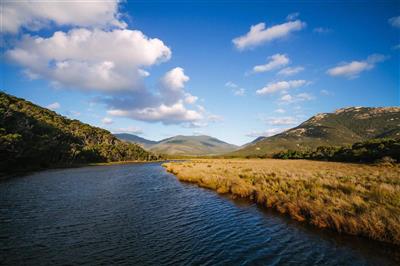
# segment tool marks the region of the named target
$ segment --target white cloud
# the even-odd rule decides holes
[[[298,94],[293,96],[289,94],[286,94],[282,96],[279,100],[280,103],[283,104],[299,102],[306,101],[314,100],[316,98],[312,95],[307,93],[300,93]]]
[[[161,82],[164,87],[170,89],[168,90],[178,91],[182,90],[184,88],[185,84],[190,78],[184,74],[184,69],[180,67],[177,67],[167,72],[161,80]]]
[[[232,89],[233,94],[236,96],[245,96],[246,92],[247,91],[243,88],[241,88],[236,84],[233,82],[229,81],[225,83],[225,86]]]
[[[278,75],[282,75],[287,76],[294,75],[304,70],[304,67],[299,66],[297,67],[288,67],[281,69],[278,73]]]
[[[228,87],[233,88],[237,88],[238,86],[238,85],[230,81],[229,81],[225,83],[225,86]]]
[[[194,96],[189,93],[186,93],[185,96],[185,103],[191,104],[195,104],[193,103],[197,102],[198,98],[197,96]]]
[[[276,126],[289,125],[293,125],[297,123],[299,121],[293,117],[288,116],[286,117],[269,117],[265,119],[265,122],[270,125]]]
[[[268,42],[288,36],[291,32],[302,30],[306,25],[305,23],[299,20],[291,21],[287,22],[267,28],[265,23],[261,23],[251,26],[250,31],[244,35],[236,38],[232,40],[237,49],[242,50],[250,47],[254,47]]]
[[[111,118],[107,117],[104,117],[102,120],[102,124],[107,125],[109,125],[113,123],[114,122]]]
[[[245,96],[245,92],[246,92],[244,88],[239,88],[235,90],[233,90],[234,95],[237,96]]]
[[[369,56],[366,60],[360,61],[353,61],[349,63],[342,63],[338,66],[333,68],[331,68],[326,72],[331,76],[342,76],[348,78],[356,78],[360,75],[359,74],[365,71],[373,69],[376,64],[385,60],[387,58],[383,55],[378,54],[374,54]]]
[[[135,90],[140,84],[141,77],[148,75],[141,68],[159,63],[168,60],[171,56],[171,50],[160,40],[156,38],[149,38],[138,30],[116,29],[111,31],[80,29],[73,29],[66,33],[60,31],[56,32],[50,37],[46,38],[26,36],[16,44],[16,47],[6,52],[7,57],[25,68],[31,73],[50,80],[56,84],[71,87],[89,90],[110,91]]]
[[[116,109],[107,111],[109,114],[115,116],[129,117],[134,119],[148,121],[153,122],[157,122],[161,121],[165,124],[172,124],[184,122],[193,122],[199,120],[203,118],[202,114],[196,111],[192,110],[188,110],[181,101],[177,102],[177,103],[170,105],[161,104],[161,105],[153,107],[147,107],[142,109],[124,110],[120,110]]]
[[[332,93],[330,91],[323,89],[320,91],[321,94],[327,96],[332,95]]]
[[[211,122],[219,122],[223,121],[223,117],[219,115],[215,115],[211,114],[209,115],[208,116],[208,121]]]
[[[281,114],[286,112],[284,109],[280,108],[277,109],[273,111],[276,113],[281,113]]]
[[[269,60],[266,64],[262,65],[258,65],[253,67],[253,71],[256,72],[265,72],[273,70],[284,66],[288,64],[289,64],[290,60],[289,59],[286,55],[282,54],[275,54],[267,58]]]
[[[398,44],[394,46],[393,45],[392,49],[397,50],[399,50],[400,48],[400,44]]]
[[[197,101],[197,97],[185,91],[184,85],[190,78],[185,75],[183,68],[177,67],[169,71],[161,78],[160,83],[161,87],[159,91],[154,94],[147,91],[142,93],[134,94],[128,96],[124,95],[105,100],[109,108],[108,114],[113,116],[126,117],[138,120],[153,122],[161,122],[164,124],[178,124],[185,123],[192,126],[197,125],[207,120],[205,108],[197,108],[197,110],[190,109],[184,104],[193,104]]]
[[[320,27],[316,27],[318,28],[314,28],[313,31],[313,32],[321,34],[326,34],[332,32],[332,29],[328,28]]]
[[[270,94],[275,92],[278,91],[289,90],[287,89],[295,88],[303,86],[307,84],[307,81],[305,80],[292,80],[290,81],[281,81],[267,84],[267,86],[263,87],[263,88],[256,91],[256,94],[261,95]]]
[[[125,28],[127,24],[119,19],[121,15],[118,11],[119,0],[97,1],[36,1],[20,0],[18,1],[5,1],[1,3],[2,11],[2,32],[9,33],[17,33],[21,27],[31,30],[38,30],[42,28],[50,26],[52,23],[60,26],[65,25],[87,27],[97,27],[108,28],[112,27]]]
[[[267,137],[275,135],[282,132],[286,130],[286,128],[271,128],[264,131],[253,131],[246,134],[247,138],[248,137],[256,138],[262,136]]]
[[[398,17],[393,17],[388,20],[389,24],[393,26],[394,27],[400,28],[400,16],[396,16]]]
[[[46,106],[46,108],[47,108],[54,111],[55,110],[60,108],[62,106],[57,102],[53,102],[55,103],[52,103]]]

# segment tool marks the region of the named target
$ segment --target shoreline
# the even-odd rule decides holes
[[[64,169],[79,168],[83,167],[106,166],[118,165],[129,164],[150,163],[161,162],[166,162],[171,160],[163,160],[143,161],[139,161],[133,160],[131,161],[120,161],[112,162],[90,163],[80,164],[62,165],[49,167],[45,168],[33,169],[28,169],[20,171],[16,171],[11,173],[4,173],[6,174],[1,173],[0,178],[0,182],[3,181],[14,178],[22,177],[28,175],[48,170]]]
[[[400,246],[400,209],[395,198],[392,204],[383,192],[375,192],[375,188],[371,188],[372,192],[384,194],[381,198],[375,199],[379,194],[369,196],[370,192],[360,188],[360,184],[353,185],[353,180],[340,181],[321,178],[322,181],[315,177],[319,174],[319,167],[330,167],[334,168],[343,165],[341,163],[311,162],[305,162],[298,160],[272,160],[257,161],[259,169],[254,174],[251,164],[252,160],[248,161],[240,160],[225,160],[194,160],[181,163],[164,163],[163,167],[169,172],[173,174],[181,181],[195,184],[201,187],[211,189],[220,194],[229,194],[233,197],[245,198],[264,207],[270,208],[288,216],[292,219],[309,224],[317,228],[331,230],[341,234],[355,235],[382,242],[392,244],[396,246]],[[279,167],[283,168],[294,163],[294,169],[303,163],[309,165],[316,164],[316,174],[308,180],[285,170],[279,171]],[[377,171],[379,176],[379,171],[390,169],[384,166],[360,165],[347,164],[348,170],[339,169],[347,179],[346,174],[365,168],[366,173]],[[264,163],[273,165],[278,162],[280,166],[272,171],[266,167],[259,167]],[[386,183],[378,184],[378,189],[387,187]],[[400,173],[400,168],[396,166],[392,170]],[[288,177],[280,178],[281,173],[288,174]],[[329,191],[324,191],[324,186],[330,186]],[[394,191],[394,197],[399,197],[399,192]],[[394,182],[400,183],[399,177]],[[259,173],[265,175],[260,178]],[[364,174],[367,180],[369,175]],[[361,181],[357,176],[357,182]],[[314,190],[318,190],[314,196]],[[296,169],[303,172],[303,169]],[[351,201],[355,202],[351,206]]]

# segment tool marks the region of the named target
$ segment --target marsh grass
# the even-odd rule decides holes
[[[162,164],[166,169],[177,176],[179,180],[195,183],[202,187],[213,189],[220,193],[230,193],[237,197],[249,198],[264,206],[272,208],[291,217],[296,220],[307,222],[319,228],[328,228],[343,233],[362,236],[377,240],[400,245],[400,166],[369,165],[295,160],[254,159],[250,160],[239,159],[235,160],[219,159],[208,160],[204,159],[181,162],[174,162]]]

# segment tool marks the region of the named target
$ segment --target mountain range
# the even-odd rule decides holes
[[[158,141],[154,141],[148,140],[132,134],[128,134],[115,134],[115,136],[121,140],[129,142],[138,144],[147,149],[155,153],[161,154],[176,155],[181,155],[179,156],[188,155],[192,156],[211,155],[219,155],[231,152],[239,148],[238,146],[231,144],[227,143],[216,138],[204,135],[194,136],[184,136],[180,135],[168,138]]]
[[[339,109],[332,113],[324,113],[318,114],[312,117],[298,126],[273,136],[269,137],[261,138],[257,141],[244,146],[243,148],[228,154],[234,156],[250,156],[271,155],[277,152],[285,150],[303,150],[315,148],[319,146],[340,146],[354,144],[352,143],[378,138],[400,138],[400,107],[379,107],[375,108],[369,107],[351,107]]]

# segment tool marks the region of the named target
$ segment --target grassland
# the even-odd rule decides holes
[[[166,169],[177,176],[178,180],[195,183],[202,187],[213,189],[220,193],[230,193],[236,197],[242,197],[251,199],[264,206],[273,208],[282,213],[287,214],[295,220],[308,223],[320,228],[329,228],[341,233],[364,236],[372,239],[400,245],[400,165],[369,165],[298,160],[253,159],[249,160],[243,159],[201,159],[181,162],[171,162],[163,164]]]

